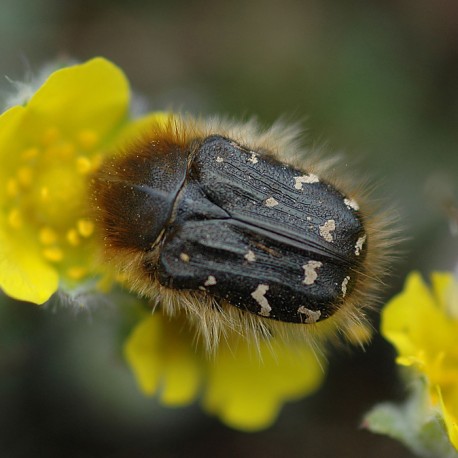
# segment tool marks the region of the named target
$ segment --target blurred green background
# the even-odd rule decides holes
[[[455,0],[334,1],[330,0],[225,2],[121,0],[66,1],[50,0],[0,0],[0,96],[4,101],[14,88],[8,80],[29,80],[44,65],[62,56],[83,60],[102,54],[124,69],[134,89],[149,102],[150,109],[177,108],[200,114],[224,114],[244,119],[255,114],[265,126],[283,115],[294,121],[302,119],[309,146],[342,153],[347,164],[377,183],[376,197],[397,208],[405,241],[401,244],[386,298],[400,290],[407,271],[418,269],[426,274],[433,269],[454,269],[458,254],[455,232],[458,223],[456,178],[458,170],[458,5]],[[400,444],[358,429],[363,414],[377,402],[404,398],[404,390],[398,380],[391,347],[378,336],[366,351],[340,351],[330,356],[330,371],[321,392],[303,401],[286,406],[274,428],[253,435],[232,431],[201,412],[198,406],[181,409],[164,409],[154,400],[141,397],[120,355],[120,312],[115,306],[102,306],[88,314],[76,314],[61,308],[44,310],[4,298],[0,313],[0,457],[189,457],[208,456],[273,457],[411,457]]]

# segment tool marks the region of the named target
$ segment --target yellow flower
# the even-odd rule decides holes
[[[458,449],[458,284],[451,273],[433,273],[432,278],[432,290],[427,287],[418,273],[413,273],[408,277],[404,291],[393,299],[383,310],[381,332],[396,348],[398,353],[397,362],[402,365],[413,367],[426,377],[431,403],[441,409],[450,440],[456,449]]]
[[[207,357],[206,352],[199,342],[192,343],[193,338],[181,317],[170,319],[156,313],[147,317],[136,326],[125,344],[125,356],[133,371],[140,388],[145,395],[159,394],[160,400],[167,405],[185,405],[193,401],[201,389],[204,408],[210,413],[216,415],[227,425],[244,431],[254,431],[269,427],[275,420],[283,403],[301,398],[314,392],[320,385],[324,376],[323,366],[309,347],[288,346],[274,338],[260,342],[259,350],[250,342],[235,334],[226,336],[211,359]]]
[[[129,97],[128,82],[120,69],[102,58],[96,58],[83,64],[61,69],[53,73],[24,106],[15,106],[0,115],[0,287],[11,297],[36,303],[43,303],[56,291],[59,284],[72,287],[92,273],[94,265],[94,226],[87,208],[87,177],[99,164],[104,152],[127,122]]]
[[[75,288],[102,273],[105,268],[97,265],[97,255],[100,248],[90,210],[89,194],[91,175],[98,167],[107,151],[112,151],[139,134],[154,120],[165,120],[165,115],[154,113],[133,121],[128,118],[129,90],[127,80],[118,68],[104,59],[99,58],[54,72],[24,106],[15,106],[0,115],[0,287],[11,297],[40,304],[46,302],[58,288],[68,289]],[[208,356],[205,346],[196,341],[194,333],[185,317],[167,318],[159,312],[138,323],[125,347],[125,353],[143,392],[148,395],[158,394],[165,405],[183,405],[192,402],[201,391],[204,408],[218,416],[227,424],[243,430],[255,430],[267,427],[274,421],[283,403],[305,396],[318,388],[324,376],[323,370],[311,349],[289,347],[274,338],[259,342],[259,347],[235,334],[228,334],[214,355]]]

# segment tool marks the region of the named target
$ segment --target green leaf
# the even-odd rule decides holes
[[[418,456],[432,458],[458,458],[458,453],[450,442],[441,413],[438,409],[430,404],[426,385],[424,379],[419,379],[413,384],[413,388],[409,397],[403,404],[385,403],[380,404],[371,410],[364,418],[363,426],[373,432],[386,435],[401,442]]]

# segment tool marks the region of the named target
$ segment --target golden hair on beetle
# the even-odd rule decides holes
[[[339,161],[325,159],[302,149],[299,128],[278,123],[265,131],[254,121],[240,123],[219,119],[201,119],[188,116],[171,115],[150,124],[142,136],[107,158],[92,180],[92,201],[99,234],[103,242],[103,262],[109,265],[124,279],[127,286],[169,316],[185,313],[210,353],[216,349],[220,340],[229,332],[235,332],[255,342],[273,335],[292,341],[302,340],[321,352],[324,342],[346,340],[363,345],[367,339],[370,326],[366,313],[377,303],[377,294],[383,283],[390,259],[391,247],[394,242],[390,212],[383,213],[375,209],[361,183],[345,170],[341,170]],[[333,218],[322,224],[309,225],[311,245],[318,252],[329,251],[337,266],[326,278],[340,296],[326,307],[300,306],[291,319],[285,310],[286,302],[266,297],[271,279],[283,278],[275,266],[265,272],[267,280],[260,278],[256,289],[245,296],[252,302],[250,311],[244,309],[244,305],[226,299],[236,293],[227,290],[230,279],[223,283],[217,296],[210,292],[217,283],[215,276],[205,274],[206,281],[190,288],[185,285],[200,275],[196,269],[182,281],[180,276],[164,273],[169,267],[159,266],[167,233],[183,210],[176,202],[188,202],[182,197],[196,153],[206,147],[205,140],[216,137],[212,145],[215,161],[209,176],[222,164],[241,154],[249,170],[254,169],[262,159],[281,177],[285,170],[303,173],[295,178],[295,191],[302,198],[303,187],[320,182],[322,190],[340,196],[347,214],[362,225],[365,234],[335,247],[338,224]],[[328,294],[331,286],[320,286],[318,276],[327,265],[324,261],[307,261],[302,267],[306,276],[297,288],[315,288],[319,293]],[[176,251],[170,269],[194,269],[192,262],[207,251],[190,255],[185,251]],[[257,236],[252,245],[270,262],[290,262]],[[233,270],[254,268],[256,256],[250,250]],[[273,215],[271,207],[280,207],[278,200],[271,197],[263,201],[261,210]],[[160,189],[152,189],[151,179],[162,175]],[[338,248],[350,252],[351,262],[336,253]],[[160,212],[150,203],[150,196],[158,196]],[[284,231],[273,227],[272,231],[279,240]],[[241,172],[240,180],[249,181],[251,177]],[[234,253],[247,248],[243,246],[233,248]],[[212,185],[222,186],[218,177]],[[318,210],[322,204],[321,200],[314,204]],[[314,240],[321,236],[318,249]],[[190,247],[191,231],[186,242]],[[228,156],[220,158],[219,150]],[[213,263],[203,266],[211,270]],[[286,184],[279,182],[279,189]],[[339,269],[347,269],[342,275]]]

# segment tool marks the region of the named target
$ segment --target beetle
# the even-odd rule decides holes
[[[328,319],[341,310],[346,310],[347,325],[363,320],[361,298],[374,289],[374,278],[384,266],[385,260],[375,218],[362,210],[358,200],[318,172],[317,166],[305,169],[278,148],[294,149],[294,143],[277,132],[277,142],[267,135],[256,144],[259,133],[245,135],[252,127],[210,125],[193,119],[172,117],[167,121],[152,125],[144,136],[108,158],[93,178],[92,195],[96,216],[105,247],[105,257],[127,276],[129,285],[138,292],[151,298],[173,313],[180,307],[203,315],[211,309],[222,311],[233,306],[242,312],[237,316],[255,315],[257,319],[296,325],[312,325]]]

